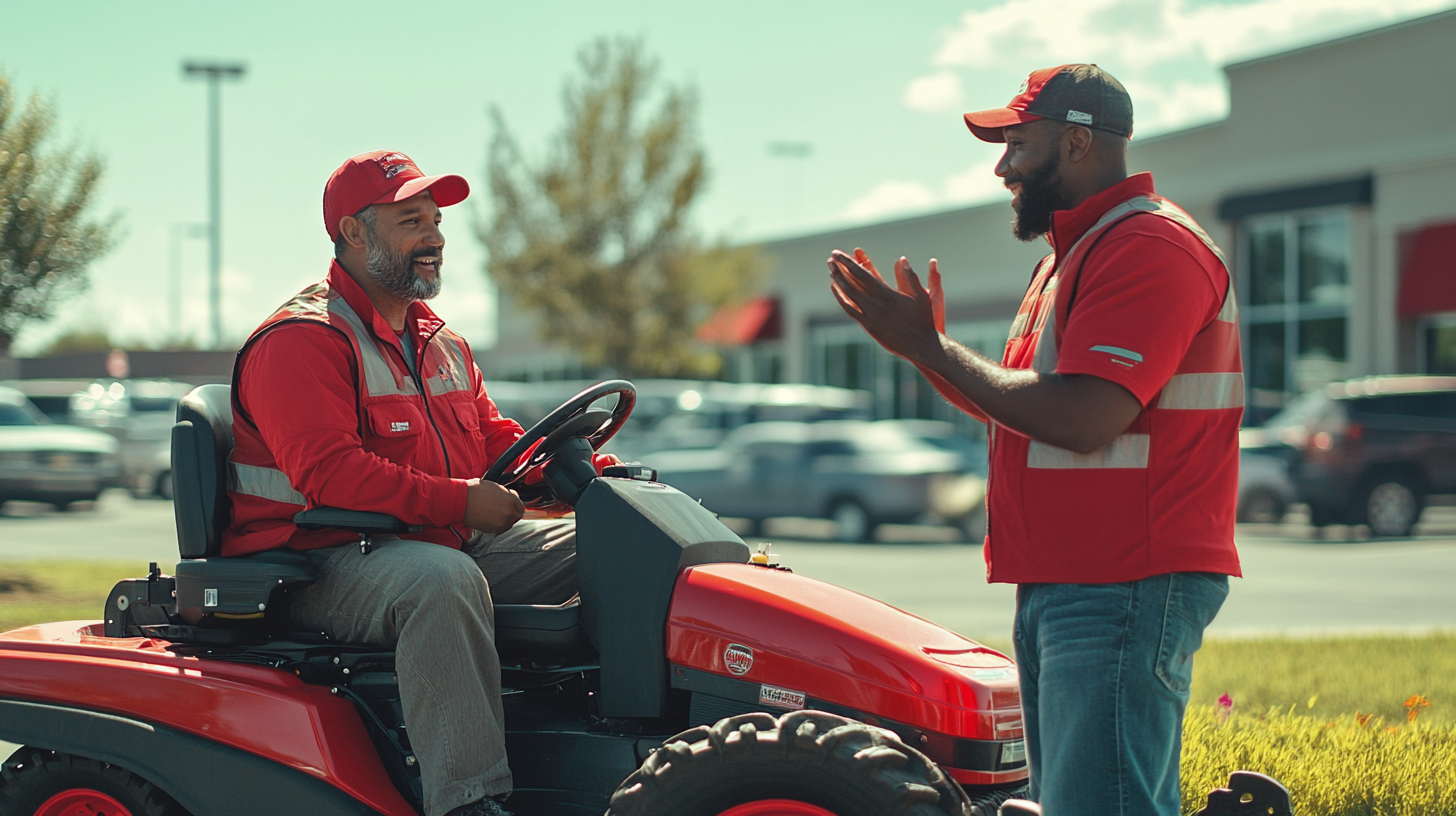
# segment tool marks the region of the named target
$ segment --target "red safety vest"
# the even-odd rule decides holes
[[[357,363],[353,379],[358,393],[359,435],[366,450],[388,460],[418,468],[436,476],[461,479],[479,477],[488,465],[486,451],[473,436],[480,423],[471,374],[475,367],[465,340],[435,319],[425,330],[426,339],[417,364],[418,378],[411,373],[395,351],[373,333],[344,297],[325,280],[300,292],[264,321],[241,348],[234,370],[233,403],[235,422],[252,422],[239,403],[242,362],[248,349],[278,326],[306,321],[325,325],[347,338]],[[349,536],[327,531],[307,533],[292,526],[292,517],[310,504],[280,469],[265,445],[236,446],[229,462],[229,492],[233,502],[232,530],[264,530],[267,536],[244,533],[226,545],[230,555],[284,544],[302,549],[337,544]],[[447,529],[428,528],[412,537],[456,547],[472,533],[468,528],[458,526]],[[448,467],[422,468],[416,450],[429,445],[443,446]]]
[[[1196,334],[1173,377],[1122,434],[1100,450],[1083,455],[1028,438],[990,422],[991,470],[988,500],[988,559],[991,580],[1021,583],[1103,583],[1134,580],[1173,571],[1239,572],[1233,536],[1238,430],[1245,401],[1235,292],[1229,284],[1219,314]],[[1063,256],[1043,259],[1012,326],[1003,363],[1009,366],[1033,344],[1031,369],[1048,374],[1056,373],[1063,325],[1076,307],[1074,277],[1097,239],[1122,220],[1147,214],[1169,220],[1192,233],[1219,258],[1227,275],[1227,261],[1211,239],[1188,214],[1163,197],[1144,194],[1111,207]],[[1207,486],[1166,495],[1164,484],[1191,481]],[[1194,475],[1187,468],[1207,468]]]

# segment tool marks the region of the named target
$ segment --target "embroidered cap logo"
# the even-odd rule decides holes
[[[376,160],[384,173],[386,179],[391,179],[407,168],[419,173],[418,169],[408,157],[400,153],[388,153],[377,158]]]

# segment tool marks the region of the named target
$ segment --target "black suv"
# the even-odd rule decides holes
[[[1367,525],[1374,537],[1407,536],[1419,519],[1429,494],[1456,493],[1456,377],[1418,376],[1382,376],[1336,383],[1298,397],[1259,430],[1261,452],[1278,454],[1287,460],[1297,499],[1309,505],[1311,523],[1318,527],[1338,523]]]

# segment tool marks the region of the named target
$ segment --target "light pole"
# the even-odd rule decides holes
[[[210,300],[214,348],[221,348],[223,340],[221,305],[221,188],[220,149],[220,84],[225,79],[241,80],[246,69],[243,63],[188,61],[183,64],[184,75],[188,77],[201,77],[207,81],[209,88],[209,250]]]
[[[202,238],[210,236],[209,224],[189,222],[181,223],[175,222],[170,225],[169,282],[169,341],[175,346],[181,346],[181,254],[183,238]]]

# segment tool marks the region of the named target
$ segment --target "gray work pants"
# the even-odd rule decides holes
[[[294,623],[344,642],[374,645],[396,651],[396,669],[405,722],[422,773],[426,816],[442,816],[454,808],[513,789],[505,752],[499,659],[495,649],[493,603],[563,603],[576,593],[575,524],[572,520],[524,520],[500,535],[477,534],[462,550],[389,536],[375,539],[372,552],[365,555],[355,543],[310,553],[322,565],[320,581],[294,593],[290,611]]]

